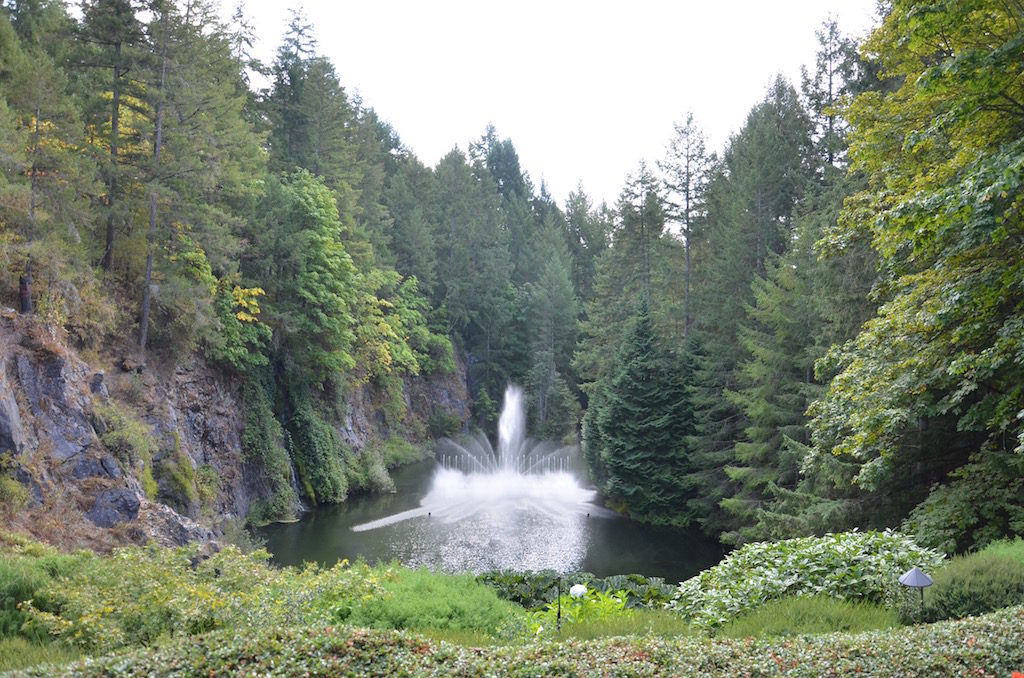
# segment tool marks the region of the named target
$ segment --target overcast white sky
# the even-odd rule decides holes
[[[763,98],[768,84],[779,71],[798,86],[800,64],[813,64],[816,47],[814,32],[829,15],[836,17],[843,32],[858,38],[873,25],[875,0],[637,0],[614,2],[566,0],[518,0],[500,3],[481,0],[306,0],[302,5],[274,0],[243,0],[245,11],[260,38],[256,56],[270,62],[289,19],[289,7],[301,7],[316,32],[320,53],[331,58],[348,93],[356,93],[394,127],[405,144],[430,167],[456,145],[464,150],[493,122],[501,138],[510,138],[537,188],[542,178],[560,205],[580,181],[594,202],[615,201],[627,177],[643,158],[652,163],[662,157],[675,123],[691,111],[708,136],[710,148],[717,150],[741,127],[750,108]],[[223,0],[229,13],[235,0]]]

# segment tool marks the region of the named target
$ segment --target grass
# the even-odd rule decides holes
[[[35,642],[19,637],[0,638],[0,672],[14,671],[46,663],[58,665],[65,664],[82,657],[81,651],[65,645],[54,643]]]
[[[1024,565],[1024,539],[1018,537],[1013,540],[1002,540],[993,542],[989,544],[980,551],[978,555],[991,555],[1016,559]]]
[[[476,581],[473,575],[439,575],[424,569],[413,570],[396,568],[380,581],[385,594],[366,598],[338,608],[334,617],[339,621],[361,627],[384,629],[440,630],[461,632],[465,631],[493,635],[513,619],[522,615],[522,610],[514,604],[503,600],[490,588]]]
[[[900,625],[898,614],[894,611],[871,603],[855,603],[823,596],[803,596],[787,598],[767,604],[737,618],[721,627],[716,635],[732,638],[756,637],[761,638],[837,632],[858,633],[868,631],[891,629]]]
[[[676,613],[666,610],[640,609],[627,610],[619,615],[603,619],[589,619],[576,623],[563,625],[560,632],[553,636],[560,640],[574,639],[581,640],[590,640],[629,636],[651,636],[667,640],[701,635],[702,632],[683,619]]]

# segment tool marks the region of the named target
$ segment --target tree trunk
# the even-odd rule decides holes
[[[32,272],[32,266],[31,257],[29,257],[26,264],[25,275],[19,277],[19,286],[20,312],[23,314],[29,314],[33,313],[33,308],[31,294]]]

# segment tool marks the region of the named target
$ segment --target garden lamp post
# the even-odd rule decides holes
[[[920,622],[923,623],[924,588],[932,585],[933,581],[931,577],[916,566],[899,577],[899,583],[909,588],[917,588],[920,592]]]

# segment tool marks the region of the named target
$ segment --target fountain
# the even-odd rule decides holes
[[[341,558],[364,558],[371,562],[401,561],[404,565],[451,571],[479,572],[492,569],[577,571],[586,570],[602,576],[637,571],[680,581],[717,562],[723,554],[719,544],[698,532],[637,524],[593,503],[597,492],[581,484],[576,450],[527,438],[522,391],[511,386],[506,393],[494,446],[483,434],[439,443],[435,460],[397,469],[393,477],[402,491],[396,494],[358,497],[344,504],[314,509],[296,523],[270,525],[260,529],[276,562],[297,565],[309,561],[331,565]]]
[[[519,569],[563,568],[578,566],[586,551],[586,521],[591,517],[609,517],[615,514],[593,503],[597,492],[582,486],[571,471],[571,459],[576,448],[532,441],[527,437],[522,390],[510,385],[506,391],[498,427],[497,448],[480,432],[462,441],[442,440],[438,447],[439,466],[419,507],[351,527],[357,533],[416,519],[439,526],[429,529],[437,556],[450,569],[481,569],[485,567],[515,567]],[[436,541],[439,529],[447,536]]]

